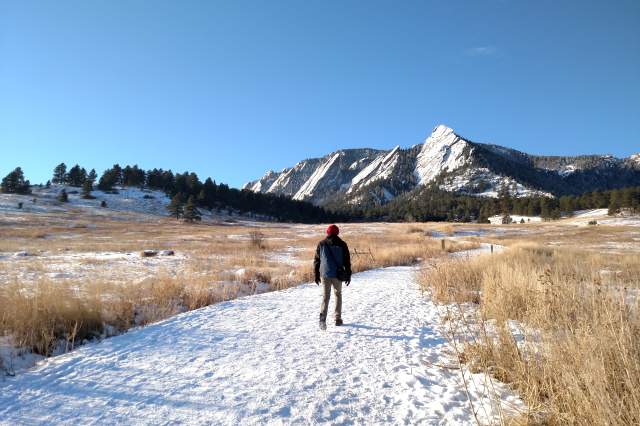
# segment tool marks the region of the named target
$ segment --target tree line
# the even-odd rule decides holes
[[[77,164],[68,170],[66,164],[62,163],[55,167],[50,183],[81,187],[83,198],[94,198],[91,193],[97,179],[97,189],[107,192],[116,192],[118,187],[136,187],[162,191],[172,200],[167,208],[170,215],[189,221],[198,221],[201,217],[200,209],[214,210],[227,209],[244,214],[256,214],[282,221],[291,221],[311,223],[338,221],[386,220],[393,221],[450,221],[487,223],[490,216],[503,215],[539,216],[546,220],[558,219],[563,215],[570,215],[578,210],[607,208],[610,214],[615,214],[624,209],[640,214],[640,186],[601,191],[597,190],[578,195],[567,195],[557,198],[540,196],[524,197],[512,197],[506,187],[501,188],[497,198],[486,198],[454,193],[441,190],[435,185],[420,188],[399,196],[385,204],[353,204],[339,201],[322,208],[307,202],[294,200],[282,195],[265,194],[231,188],[223,183],[217,183],[208,177],[203,183],[195,172],[174,173],[170,170],[154,168],[146,171],[135,165],[122,167],[117,164],[103,172],[99,180],[94,168],[88,172]],[[31,190],[29,181],[25,179],[22,169],[18,167],[2,179],[1,191],[5,193],[29,194]],[[58,197],[62,202],[67,200],[66,192]]]
[[[123,167],[115,163],[111,168],[105,170],[97,181],[97,189],[106,192],[116,192],[118,187],[137,187],[143,189],[158,190],[163,192],[172,199],[167,211],[172,215],[190,221],[200,220],[201,216],[200,209],[214,210],[227,209],[244,214],[250,213],[264,216],[281,221],[314,222],[321,222],[339,219],[336,215],[322,208],[307,202],[293,200],[287,197],[268,194],[259,194],[246,190],[239,190],[222,183],[217,183],[209,177],[203,183],[195,172],[174,173],[170,170],[155,168],[148,170],[141,169],[138,165],[127,165]],[[52,183],[64,184],[81,187],[85,198],[89,197],[97,177],[94,168],[88,174],[85,168],[75,165],[68,172],[65,163],[60,163],[53,171]]]
[[[346,203],[330,205],[332,210],[350,218],[358,220],[419,221],[447,221],[487,223],[490,216],[503,215],[539,216],[545,220],[559,219],[563,215],[572,215],[575,211],[600,208],[607,208],[610,215],[618,213],[624,208],[636,213],[640,213],[640,187],[631,187],[612,190],[588,192],[580,195],[570,195],[554,198],[541,196],[521,197],[513,197],[503,188],[496,199],[459,194],[442,190],[434,185],[420,188],[409,193],[400,195],[388,203],[384,204],[362,206]]]

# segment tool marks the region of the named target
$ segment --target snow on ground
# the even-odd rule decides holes
[[[468,259],[470,258],[482,254],[490,253],[491,251],[498,252],[503,250],[504,246],[496,244],[480,243],[480,247],[473,249],[465,250],[457,252],[450,253],[449,257],[456,258]]]
[[[267,254],[267,259],[272,262],[278,262],[282,264],[286,264],[294,266],[299,265],[307,260],[297,259],[296,254],[306,250],[303,248],[291,246],[288,246],[283,250]]]
[[[640,226],[640,215],[633,215],[626,213],[613,216],[608,216],[608,209],[592,209],[586,210],[576,211],[574,215],[566,222],[573,225],[584,226],[588,225],[592,221],[596,221],[598,225],[621,226]]]
[[[96,199],[83,199],[81,195],[81,188],[64,185],[51,185],[51,188],[32,186],[32,194],[27,195],[7,194],[0,194],[0,213],[12,215],[11,221],[19,220],[24,213],[57,213],[76,209],[99,216],[118,217],[114,213],[123,214],[130,213],[157,216],[169,216],[166,207],[170,201],[169,197],[162,191],[128,187],[117,188],[117,193],[111,193],[95,190],[91,194]],[[250,218],[223,210],[216,212],[210,212],[205,209],[200,209],[203,221],[212,220],[223,221],[240,219],[251,223]],[[68,192],[69,203],[63,203],[56,199],[64,188]],[[269,220],[267,216],[254,215],[256,220]],[[101,207],[101,201],[106,201],[106,207]],[[22,209],[18,208],[18,203],[22,203]]]
[[[16,209],[19,202],[23,203],[22,212],[28,212],[43,213],[64,211],[70,208],[80,208],[84,210],[89,210],[93,213],[104,214],[113,210],[167,216],[166,206],[170,200],[162,191],[144,190],[135,187],[118,189],[118,194],[96,190],[91,193],[96,199],[88,200],[81,198],[81,188],[59,185],[53,185],[49,188],[43,187],[32,187],[32,194],[27,195],[5,194],[0,195],[0,211],[10,211],[14,213],[20,213],[20,209]],[[57,198],[63,188],[69,195],[69,203],[60,203]],[[107,202],[107,208],[99,207],[102,201]]]
[[[447,342],[439,332],[440,321],[437,307],[419,291],[413,267],[394,267],[356,274],[350,287],[344,289],[344,327],[329,326],[326,332],[319,331],[316,321],[321,289],[312,284],[226,302],[176,316],[165,321],[112,338],[45,361],[32,371],[0,382],[0,424],[90,423],[95,424],[257,424],[303,423],[410,424],[475,424],[474,416],[462,378],[463,370],[442,367],[453,363],[447,353]],[[498,416],[498,404],[490,404],[485,376],[469,374],[465,369],[464,374],[478,419],[485,422]],[[510,413],[513,407],[524,408],[522,402],[504,385],[495,383],[488,385],[504,403],[502,409]]]
[[[513,223],[519,224],[523,219],[525,223],[542,222],[541,217],[537,216],[510,215]],[[497,215],[489,218],[490,224],[502,224],[503,215]]]
[[[588,218],[606,216],[608,212],[608,209],[590,209],[588,210],[580,210],[575,212],[573,217],[576,218]]]
[[[98,275],[113,283],[137,280],[152,276],[160,271],[170,272],[174,274],[185,266],[187,257],[181,253],[166,255],[164,251],[159,251],[157,256],[149,257],[143,257],[140,252],[67,252],[61,253],[41,252],[36,255],[24,252],[10,253],[0,253],[0,267],[5,266],[9,272],[0,275],[0,285],[18,278],[23,284],[35,282],[39,279],[46,277],[57,279],[69,279],[94,278]],[[34,269],[30,267],[34,262],[38,264],[38,268]],[[11,265],[3,264],[5,260],[11,261]],[[25,257],[20,255],[26,253]]]

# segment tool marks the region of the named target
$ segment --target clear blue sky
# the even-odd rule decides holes
[[[635,0],[607,1],[512,0],[330,1],[231,0],[227,1],[64,1],[0,0],[0,175],[21,164],[31,182],[46,182],[57,162],[76,163],[100,171],[114,163],[193,171],[236,186],[262,175],[268,169],[279,170],[305,158],[323,155],[338,148],[411,146],[422,141],[436,124],[445,123],[472,140],[495,143],[538,154],[608,153],[623,157],[640,150],[640,2]]]

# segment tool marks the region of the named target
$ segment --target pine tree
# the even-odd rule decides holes
[[[93,186],[92,182],[88,177],[84,182],[82,188],[82,198],[87,199],[95,199],[95,198],[91,193],[93,190]]]
[[[175,216],[177,220],[178,219],[183,215],[183,209],[182,194],[178,193],[172,199],[169,205],[166,207],[170,215]]]
[[[98,185],[98,189],[105,192],[112,191],[114,187],[120,182],[119,173],[120,173],[116,167],[118,165],[114,165],[114,168],[108,169],[104,171],[99,181]]]
[[[547,220],[551,217],[548,199],[546,197],[542,197],[541,199],[540,197],[540,215],[543,220]]]
[[[201,214],[195,204],[195,200],[193,195],[190,195],[184,209],[184,220],[188,222],[193,222],[201,220]]]
[[[58,197],[58,201],[65,203],[68,202],[68,195],[65,189],[64,190],[63,188]]]
[[[17,167],[16,169],[3,178],[0,187],[0,191],[4,193],[27,194],[31,192],[30,186],[30,182],[24,178],[24,174],[21,168]]]
[[[82,186],[87,177],[86,170],[82,168],[77,164],[71,168],[64,178],[65,183],[71,186],[77,187]]]
[[[53,173],[52,183],[56,184],[60,184],[64,183],[65,179],[66,171],[66,167],[65,163],[61,163],[55,167]]]
[[[87,177],[88,181],[89,179],[92,185],[95,184],[97,178],[97,174],[95,170],[95,169],[92,168]]]
[[[608,215],[614,215],[620,212],[621,204],[621,198],[618,191],[616,190],[615,190],[611,192],[610,197],[610,201],[608,207]]]

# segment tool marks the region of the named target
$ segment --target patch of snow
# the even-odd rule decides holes
[[[113,211],[130,212],[167,216],[166,207],[171,200],[161,191],[143,190],[139,188],[132,187],[118,188],[117,194],[94,190],[91,194],[96,198],[89,200],[81,198],[80,188],[63,185],[51,185],[51,188],[39,187],[32,187],[33,195],[0,194],[0,211],[10,211],[14,213],[47,213],[67,211],[73,208],[78,208],[95,214],[106,215],[113,214]],[[56,199],[63,189],[68,192],[69,203],[61,203]],[[108,204],[106,208],[99,207],[103,200]],[[22,209],[17,208],[18,201],[23,203]]]
[[[472,249],[464,250],[456,252],[450,253],[449,256],[453,258],[468,258],[484,254],[491,253],[491,248],[493,245],[493,251],[498,252],[504,250],[504,246],[496,244],[480,243],[480,247]]]
[[[295,265],[297,266],[305,262],[305,261],[295,258],[295,253],[306,250],[304,248],[289,246],[284,250],[268,254],[267,257],[268,261],[277,262],[282,264]]]
[[[636,227],[640,226],[640,215],[625,213],[614,216],[608,216],[608,209],[591,209],[589,210],[576,211],[573,216],[567,219],[565,223],[580,226],[589,226],[589,222],[596,221],[597,225],[618,226],[631,226]]]
[[[565,177],[570,175],[576,172],[577,168],[576,169],[575,165],[566,165],[566,166],[556,172],[560,175],[560,176]]]
[[[574,212],[573,218],[589,218],[607,216],[608,210],[609,209],[595,209],[581,210]]]
[[[9,336],[0,336],[0,377],[6,375],[12,376],[31,368],[39,362],[45,359],[45,357],[40,355],[35,354],[28,350],[14,347],[16,346]],[[0,383],[2,383],[2,379],[0,379]]]
[[[521,220],[524,220],[525,224],[528,223],[535,223],[542,222],[542,218],[539,216],[532,216],[518,215],[512,214],[514,215],[510,215],[513,224],[520,224]],[[491,224],[495,224],[502,225],[503,215],[497,215],[488,218]]]

